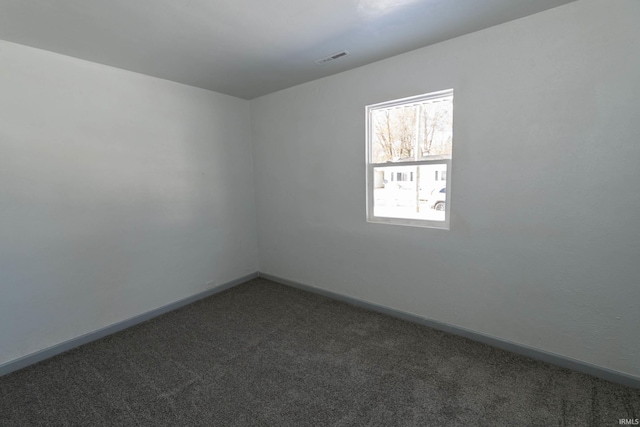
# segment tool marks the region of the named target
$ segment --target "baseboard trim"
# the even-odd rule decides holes
[[[156,317],[259,277],[291,287],[307,291],[363,308],[445,332],[460,336],[498,348],[558,366],[580,372],[623,385],[640,389],[640,378],[627,374],[547,351],[481,333],[468,329],[409,313],[338,293],[266,273],[255,272],[217,286],[202,292],[105,327],[19,358],[0,364],[0,376],[2,376],[88,343],[136,325]]]
[[[133,317],[82,335],[47,348],[4,363],[0,365],[0,376],[5,375],[72,349],[128,328],[202,299],[208,297],[246,282],[259,276],[258,271],[214,287],[205,291],[168,304]]]
[[[307,291],[363,308],[445,332],[460,336],[533,359],[538,360],[627,386],[640,389],[640,378],[621,372],[602,367],[558,354],[503,339],[435,320],[423,317],[334,292],[301,283],[266,273],[259,273],[260,277],[280,284]]]

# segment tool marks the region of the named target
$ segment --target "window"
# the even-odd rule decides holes
[[[448,229],[450,220],[451,171],[453,132],[453,89],[366,106],[367,124],[367,217],[369,222],[388,223]]]

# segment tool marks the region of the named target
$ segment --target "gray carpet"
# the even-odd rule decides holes
[[[505,352],[482,344],[358,308],[261,279],[257,279],[158,318],[0,378],[0,426],[102,426],[449,426],[615,426],[620,418],[640,418],[640,391]]]

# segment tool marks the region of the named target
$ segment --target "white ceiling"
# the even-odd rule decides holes
[[[576,0],[0,0],[0,39],[10,41],[248,99],[366,64],[401,53],[552,8]],[[319,66],[313,61],[346,49],[351,55]]]

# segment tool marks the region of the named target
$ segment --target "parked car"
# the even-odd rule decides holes
[[[433,189],[427,199],[428,207],[437,211],[444,211],[446,207],[446,187],[437,188]]]

